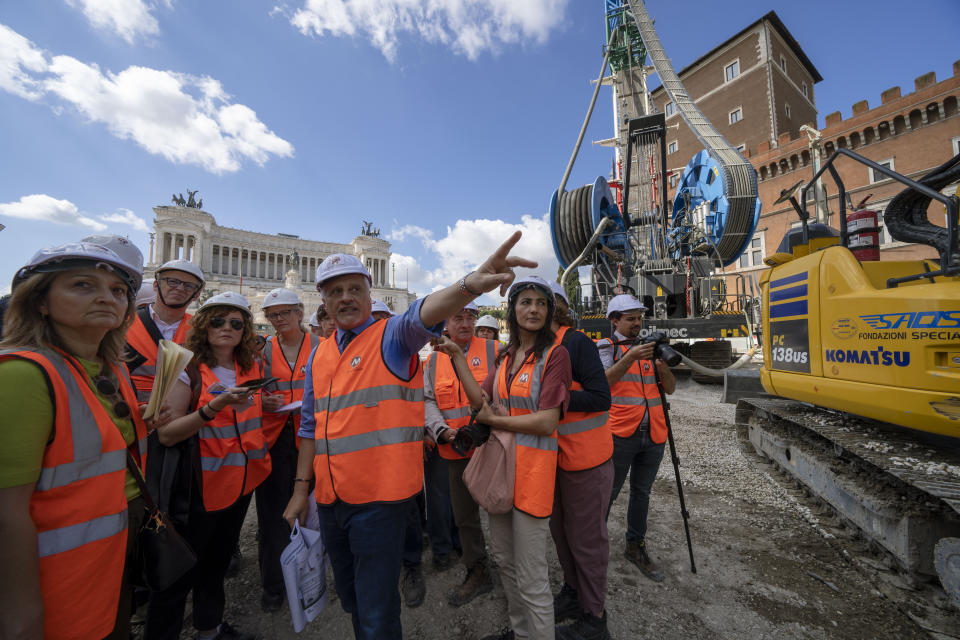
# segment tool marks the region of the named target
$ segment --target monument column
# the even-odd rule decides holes
[[[149,251],[149,264],[152,264],[154,261],[154,241],[155,235],[152,231],[149,235],[150,240]]]

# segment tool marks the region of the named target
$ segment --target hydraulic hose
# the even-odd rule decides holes
[[[681,357],[684,364],[701,374],[716,377],[722,377],[725,371],[739,369],[749,362],[753,357],[757,351],[757,347],[752,347],[735,362],[726,368],[720,369],[715,369],[704,366],[681,354]]]

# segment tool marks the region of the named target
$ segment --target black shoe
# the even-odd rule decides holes
[[[481,640],[514,640],[515,636],[513,629],[508,629],[497,634],[493,634],[482,637]]]
[[[447,598],[448,602],[451,606],[458,607],[463,605],[469,602],[478,596],[493,590],[493,581],[486,560],[481,560],[468,570],[464,580],[460,586],[449,592]]]
[[[445,572],[453,566],[453,562],[450,553],[445,554],[437,554],[433,556],[433,567],[438,572]]]
[[[626,546],[625,553],[626,558],[630,561],[648,578],[655,582],[663,582],[665,577],[663,572],[659,567],[649,556],[645,546],[645,542],[632,542],[628,541]]]
[[[211,640],[257,640],[257,636],[253,634],[242,633],[233,628],[229,623],[224,622],[219,625],[219,629],[217,635]]]
[[[555,622],[560,622],[580,616],[583,612],[576,592],[569,584],[565,583],[559,593],[555,596],[553,604],[554,610]]]
[[[583,613],[573,624],[556,627],[555,636],[557,640],[610,640],[610,635],[607,629],[607,616],[605,610],[602,617],[597,617],[587,613]]]
[[[282,593],[278,594],[274,594],[264,590],[261,595],[261,600],[260,602],[262,610],[267,613],[271,613],[281,610],[284,600],[284,596]]]
[[[426,590],[423,574],[420,565],[409,567],[405,567],[402,580],[402,592],[405,604],[411,608],[418,607],[424,603]]]

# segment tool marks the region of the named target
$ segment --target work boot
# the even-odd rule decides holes
[[[448,553],[444,554],[433,554],[433,566],[436,572],[442,572],[446,571],[452,567],[453,563],[451,558],[451,554]]]
[[[478,596],[492,591],[493,587],[492,578],[488,567],[486,561],[481,561],[476,563],[473,567],[469,568],[462,584],[447,594],[448,603],[452,606],[457,607],[464,605]]]
[[[569,625],[557,626],[555,630],[555,636],[557,640],[610,640],[610,635],[607,629],[607,618],[605,610],[600,618],[585,612],[572,624]]]
[[[262,611],[269,613],[279,611],[282,607],[285,598],[283,593],[272,593],[266,590],[262,591],[260,603]]]
[[[553,604],[554,610],[555,622],[561,622],[565,620],[577,617],[583,613],[576,591],[569,584],[565,583],[559,593],[555,596]]]
[[[658,583],[664,581],[664,573],[654,561],[652,561],[647,552],[644,541],[639,542],[628,541],[625,550],[625,557],[635,565],[647,577],[653,581]]]
[[[402,582],[402,591],[405,604],[411,608],[418,607],[424,603],[426,588],[422,570],[420,565],[405,567]]]

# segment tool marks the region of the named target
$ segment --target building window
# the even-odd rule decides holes
[[[729,122],[731,125],[736,123],[742,120],[742,107],[738,107],[738,108],[734,110],[729,113]]]
[[[741,153],[745,152],[746,148],[745,142],[740,144],[736,146],[737,151]]]
[[[786,58],[782,55],[780,57],[780,66],[781,70],[785,73],[787,72],[787,62]]]
[[[952,151],[954,156],[960,154],[960,137],[956,137],[952,139]]]
[[[791,119],[791,108],[789,104],[785,104],[785,114],[787,119]]]
[[[801,90],[804,97],[809,97],[808,92],[808,87],[806,82],[803,82],[801,86]]]
[[[670,141],[667,146],[667,150],[668,154],[672,154],[677,152],[678,148],[678,145],[677,141]]]
[[[671,101],[666,103],[664,110],[665,116],[668,117],[672,116],[675,112],[675,104]]]
[[[880,172],[875,172],[874,169],[870,168],[870,182],[875,183],[889,179]],[[890,158],[882,161],[878,161],[878,164],[891,170],[895,170],[894,159]]]
[[[676,187],[678,183],[679,179],[679,176],[675,173],[670,175],[669,180],[669,186],[671,189]]]
[[[740,75],[739,58],[724,67],[725,82],[728,82]]]
[[[757,233],[752,238],[750,244],[739,259],[739,269],[759,266],[763,266],[764,242],[762,233]]]

